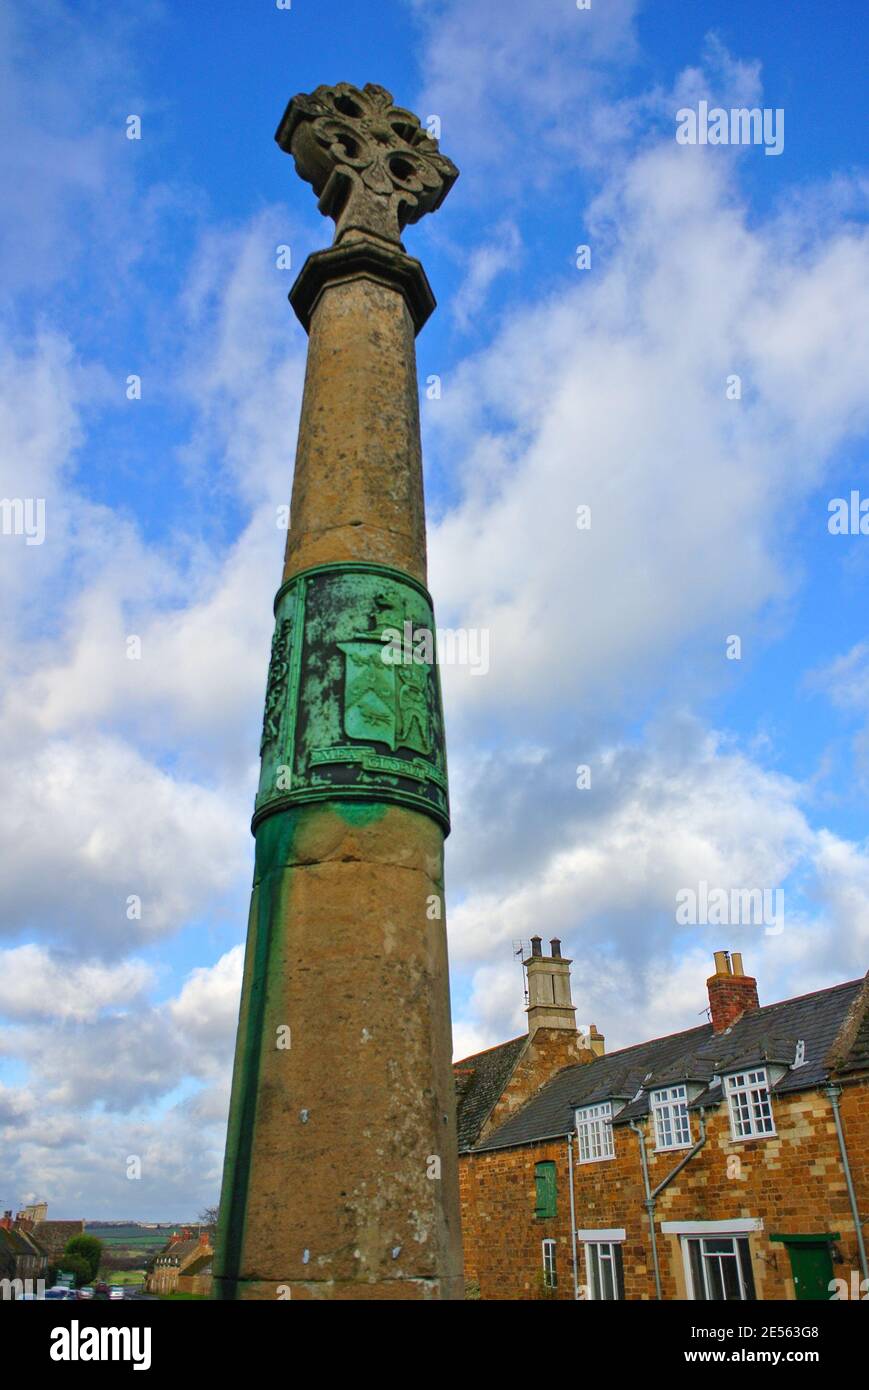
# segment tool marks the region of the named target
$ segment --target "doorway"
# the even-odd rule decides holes
[[[831,1286],[833,1278],[832,1242],[840,1238],[838,1233],[825,1233],[816,1235],[773,1235],[769,1238],[785,1245],[790,1261],[796,1300],[829,1300],[831,1296]]]

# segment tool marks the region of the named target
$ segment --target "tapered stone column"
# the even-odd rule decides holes
[[[310,337],[283,582],[278,592],[262,739],[262,770],[254,817],[256,856],[215,1263],[216,1298],[461,1298],[462,1269],[443,881],[443,840],[449,828],[445,753],[431,601],[426,589],[425,529],[414,338],[435,304],[421,265],[403,251],[401,228],[441,203],[458,173],[410,113],[396,107],[384,89],[340,84],[291,101],[276,137],[337,223],[334,247],[308,258],[290,298]]]

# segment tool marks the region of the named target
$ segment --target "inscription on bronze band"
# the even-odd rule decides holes
[[[422,585],[398,571],[371,564],[348,563],[305,570],[282,587],[275,602],[276,621],[268,679],[261,746],[262,766],[254,822],[289,804],[340,798],[398,802],[426,812],[449,830],[445,743],[431,599]]]

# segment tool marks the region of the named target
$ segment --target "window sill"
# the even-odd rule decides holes
[[[731,1142],[743,1144],[753,1142],[762,1142],[769,1139],[774,1139],[779,1137],[776,1131],[772,1130],[764,1133],[747,1135],[742,1136],[734,1135],[731,1131]]]

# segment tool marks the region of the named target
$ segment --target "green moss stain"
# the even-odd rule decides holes
[[[239,1039],[231,1096],[216,1265],[217,1277],[227,1282],[220,1291],[226,1297],[235,1298],[243,1253],[262,1053],[269,978],[269,959],[276,929],[284,922],[284,905],[293,869],[287,866],[293,855],[293,845],[300,812],[293,811],[268,818],[259,828],[256,837],[255,875],[249,931],[254,933],[251,967],[245,985],[247,996],[242,1001],[243,1037]]]
[[[242,1267],[261,1070],[269,996],[275,983],[269,966],[280,933],[286,928],[288,895],[296,868],[296,843],[301,829],[315,817],[337,816],[346,824],[356,827],[377,823],[390,809],[385,803],[334,801],[315,805],[295,807],[264,819],[256,829],[254,882],[249,923],[248,961],[246,968],[229,1117],[215,1272],[221,1297],[235,1299]]]
[[[389,808],[384,804],[376,803],[333,802],[329,804],[332,810],[346,823],[355,827],[367,826],[378,821],[384,817]]]

